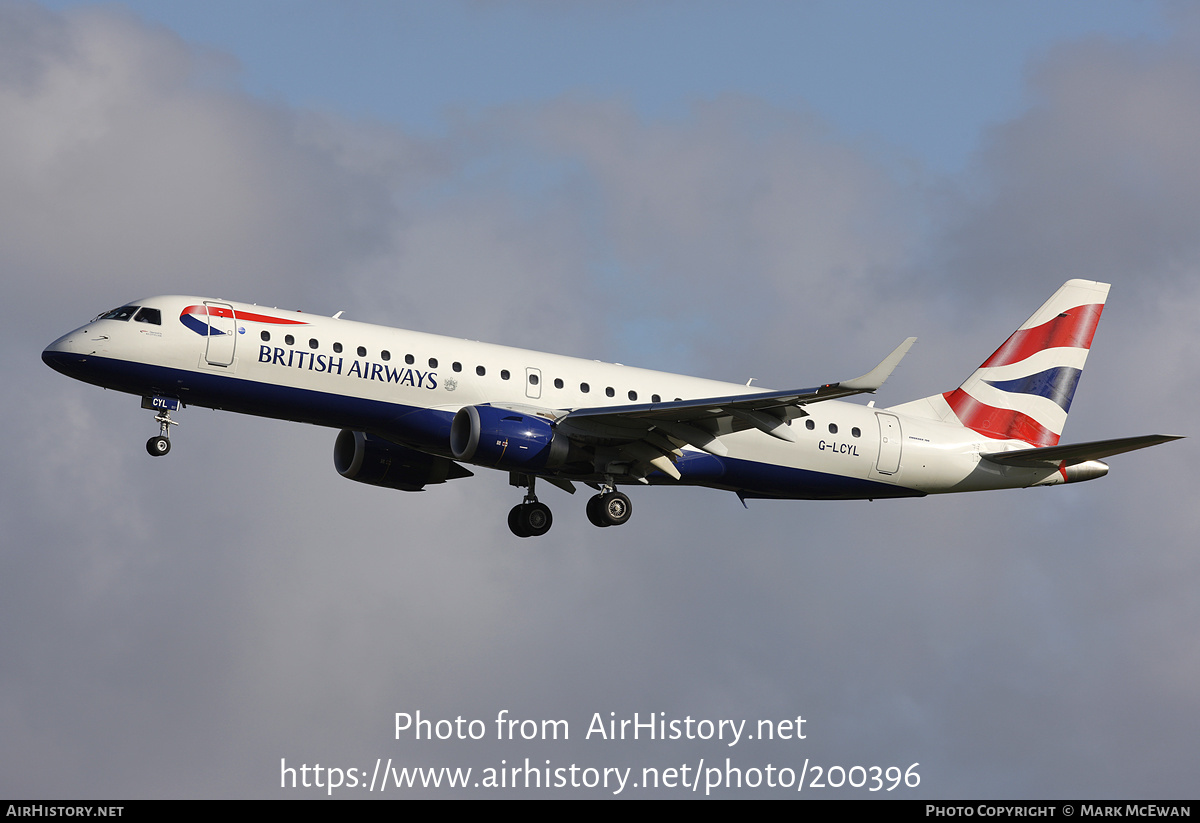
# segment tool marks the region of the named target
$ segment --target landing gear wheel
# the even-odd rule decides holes
[[[508,525],[513,534],[519,537],[541,536],[548,532],[552,524],[553,518],[549,507],[537,501],[534,489],[536,481],[536,475],[514,472],[510,472],[510,484],[514,486],[525,486],[528,491],[522,503],[514,507],[508,515]]]
[[[549,507],[539,502],[533,502],[517,505],[511,510],[508,516],[508,525],[513,534],[519,537],[541,536],[548,532],[552,524],[553,518]]]
[[[553,517],[549,507],[539,502],[522,505],[523,510],[522,519],[529,536],[541,536],[548,532],[552,524]]]
[[[615,491],[604,495],[600,509],[603,518],[611,525],[621,525],[627,522],[631,515],[631,501],[625,494]]]
[[[586,514],[589,521],[594,525],[598,527],[608,527],[610,524],[604,520],[601,512],[603,495],[597,494],[588,499],[586,507]]]
[[[149,439],[146,444],[147,452],[152,456],[162,456],[167,454],[170,450],[170,440],[164,436],[157,436]]]
[[[508,525],[513,534],[522,538],[531,536],[531,534],[527,531],[523,522],[523,504],[519,504],[511,509],[508,516]]]
[[[625,494],[614,491],[594,496],[589,499],[587,506],[587,517],[593,524],[601,527],[622,525],[627,522],[631,515],[631,501]]]

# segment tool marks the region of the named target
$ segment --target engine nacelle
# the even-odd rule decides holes
[[[570,439],[557,432],[551,422],[537,416],[491,406],[465,406],[455,416],[452,423],[450,441],[451,451],[456,459],[475,464],[518,471],[559,468],[566,462],[570,449]]]
[[[446,458],[428,454],[404,447],[365,433],[351,430],[342,430],[336,439],[334,454],[335,468],[343,477],[371,485],[407,491],[420,491],[425,485],[443,483],[450,479],[473,476],[471,472]]]

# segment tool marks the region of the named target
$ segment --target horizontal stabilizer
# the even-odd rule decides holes
[[[1003,465],[1031,468],[1057,467],[1074,465],[1152,446],[1182,438],[1178,436],[1156,435],[1146,435],[1070,445],[1025,449],[981,455],[984,460]]]

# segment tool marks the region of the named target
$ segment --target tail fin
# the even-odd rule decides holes
[[[956,390],[926,399],[939,419],[948,420],[953,415],[963,425],[988,438],[1019,440],[1037,447],[1057,445],[1110,288],[1108,284],[1082,280],[1069,280]],[[943,399],[948,409],[937,401]]]

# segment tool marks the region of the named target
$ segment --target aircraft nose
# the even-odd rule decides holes
[[[42,353],[42,359],[45,364],[57,371],[71,377],[78,377],[86,358],[74,343],[81,330],[76,330],[57,339],[45,348]]]
[[[71,363],[78,358],[58,348],[58,341],[57,341],[44,349],[42,353],[42,359],[45,364],[57,371],[64,374],[70,375],[70,371]]]

